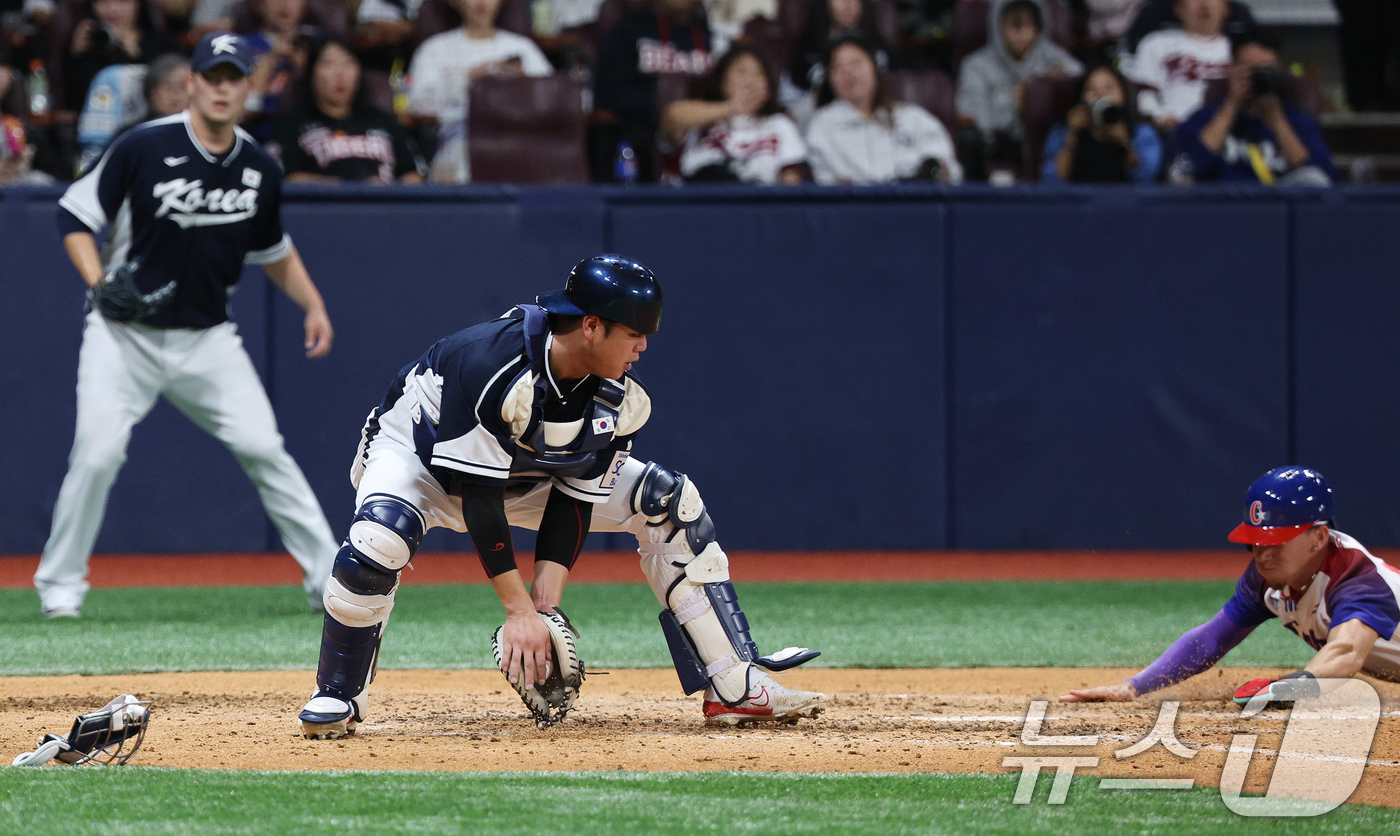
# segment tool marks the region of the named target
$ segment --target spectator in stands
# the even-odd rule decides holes
[[[1340,19],[1338,34],[1342,73],[1348,105],[1355,111],[1400,111],[1400,4],[1391,0],[1332,0]]]
[[[392,71],[395,61],[406,62],[411,52],[416,23],[424,0],[362,0],[356,10],[353,44],[364,68],[387,72]]]
[[[1089,72],[1081,82],[1079,101],[1067,114],[1066,121],[1056,126],[1047,137],[1041,178],[1043,182],[1101,183],[1128,182],[1150,183],[1154,181],[1160,168],[1163,154],[1160,138],[1152,127],[1137,121],[1128,92],[1129,88],[1125,78],[1111,66],[1101,66]]]
[[[809,159],[818,184],[859,184],[921,179],[958,183],[963,177],[948,131],[931,113],[913,104],[894,102],[887,80],[877,68],[874,49],[856,39],[845,39],[833,46],[828,63],[829,72],[819,91],[817,101],[820,106],[807,131]]]
[[[655,104],[657,75],[663,74],[706,75],[712,64],[711,35],[703,9],[696,0],[652,0],[651,6],[633,13],[602,38],[594,80],[595,106],[600,110],[610,112],[615,119],[611,134],[599,142],[609,161],[622,141],[633,147],[642,180],[655,180],[658,172],[654,145],[658,121]]]
[[[143,0],[86,0],[82,16],[74,28],[68,51],[65,76],[64,100],[68,106],[77,108],[84,102],[88,88],[99,71],[114,64],[147,64],[161,54],[177,51],[178,46],[167,33],[154,28]]]
[[[148,67],[139,65],[116,65],[103,69],[93,81],[78,123],[78,138],[82,149],[78,167],[79,171],[85,171],[96,161],[115,138],[138,123],[184,111],[190,99],[187,84],[190,63],[182,54],[169,53],[158,57]]]
[[[859,38],[874,49],[878,67],[882,72],[892,69],[890,45],[884,43],[877,29],[874,0],[812,0],[805,29],[794,46],[789,71],[791,83],[799,90],[806,91],[819,88],[825,78],[825,59],[834,43],[845,38]]]
[[[234,10],[242,3],[250,0],[194,0],[189,17],[191,37],[201,38],[208,32],[228,30],[232,29]]]
[[[277,120],[268,150],[281,161],[289,182],[328,182],[357,181],[375,184],[423,182],[426,167],[394,116],[366,103],[361,89],[361,64],[347,41],[328,37],[315,45],[309,59],[310,69],[302,108]]]
[[[1080,0],[1085,28],[1084,38],[1075,54],[1090,63],[1107,63],[1116,59],[1119,54],[1119,45],[1147,0]]]
[[[257,28],[245,36],[255,58],[254,68],[250,77],[251,90],[246,107],[245,126],[253,136],[261,142],[270,139],[272,120],[280,114],[288,112],[297,106],[297,93],[302,83],[311,43],[319,34],[314,28],[302,26],[301,22],[305,12],[305,0],[251,0]]]
[[[680,176],[687,181],[773,183],[796,184],[812,177],[806,161],[806,147],[794,122],[779,110],[776,100],[776,82],[757,52],[746,46],[736,46],[722,56],[701,85],[699,98],[672,102],[663,116],[662,127],[667,139],[676,144],[685,144],[680,159]]]
[[[967,57],[961,66],[956,96],[956,110],[962,122],[975,128],[982,147],[981,161],[988,168],[1004,165],[1014,168],[1020,167],[1021,115],[1026,84],[1031,78],[1054,75],[1078,76],[1084,71],[1081,64],[1044,34],[1047,14],[1040,0],[997,0],[989,6],[988,29],[991,42]]]
[[[54,0],[0,0],[0,52],[0,76],[4,71],[3,67],[8,67],[18,75],[22,73],[33,59],[48,60],[49,31],[54,9]],[[0,89],[0,103],[4,102],[4,92]]]
[[[1122,43],[1124,53],[1133,53],[1146,36],[1158,31],[1183,28],[1186,24],[1186,15],[1182,14],[1180,0],[1146,0],[1129,29]],[[1229,0],[1221,28],[1227,38],[1233,40],[1257,34],[1258,26],[1248,6],[1240,0]]]
[[[1138,111],[1154,122],[1162,132],[1171,132],[1185,118],[1202,105],[1207,84],[1212,80],[1225,77],[1231,64],[1230,42],[1222,30],[1227,12],[1226,0],[1176,0],[1176,11],[1182,22],[1182,28],[1162,29],[1144,37],[1131,58],[1125,61],[1125,75],[1140,87]]]
[[[54,183],[54,179],[47,174],[31,169],[36,149],[29,141],[26,126],[20,118],[14,115],[2,114],[0,118],[0,186],[11,185],[46,185]]]
[[[540,50],[529,38],[495,28],[502,0],[452,0],[464,22],[461,28],[431,36],[418,48],[410,67],[409,110],[417,116],[436,120],[439,126],[438,142],[432,163],[431,179],[436,182],[463,183],[470,181],[467,152],[466,119],[468,112],[468,90],[471,83],[488,76],[548,76],[554,69]]]
[[[778,0],[702,0],[712,37],[712,49],[718,55],[727,50],[730,44],[739,38],[746,23],[757,17],[775,20],[778,15]]]
[[[1317,121],[1288,101],[1289,81],[1280,64],[1277,46],[1257,35],[1236,44],[1233,65],[1229,68],[1227,93],[1221,104],[1204,106],[1180,125],[1178,136],[1183,152],[1189,156],[1192,173],[1196,182],[1213,180],[1255,182],[1267,185],[1331,185],[1338,177]]]

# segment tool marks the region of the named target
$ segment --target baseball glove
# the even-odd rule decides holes
[[[550,633],[552,645],[552,663],[545,683],[537,685],[524,676],[519,677],[520,681],[512,684],[535,719],[537,727],[545,728],[562,721],[574,705],[579,695],[579,690],[586,674],[583,662],[579,658],[573,639],[579,634],[557,606],[552,612],[539,613]],[[503,626],[492,635],[492,647],[498,669],[502,662],[501,638]]]
[[[107,275],[103,281],[89,291],[89,297],[93,305],[104,317],[117,322],[141,321],[148,318],[163,309],[174,296],[176,284],[173,280],[149,294],[143,294],[136,285],[135,276],[139,266],[138,261],[134,260],[125,263]]]

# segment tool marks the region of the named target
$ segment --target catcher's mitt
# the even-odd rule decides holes
[[[143,294],[136,285],[135,278],[139,265],[135,259],[127,262],[106,276],[103,281],[89,291],[89,297],[93,305],[104,317],[117,322],[140,321],[148,318],[163,309],[174,296],[176,284],[173,280],[148,294]]]
[[[534,717],[538,728],[544,728],[562,721],[574,705],[586,674],[583,662],[579,658],[573,639],[579,634],[557,606],[552,612],[539,613],[550,633],[552,645],[552,662],[546,682],[538,686],[523,675],[512,685]],[[492,647],[498,669],[502,662],[501,638],[503,626],[493,633]]]

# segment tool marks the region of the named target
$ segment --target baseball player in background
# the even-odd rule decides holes
[[[68,470],[57,500],[51,532],[34,579],[47,617],[79,617],[87,589],[87,563],[103,517],[110,488],[123,461],[132,428],[163,395],[194,422],[226,444],[256,485],[263,504],[302,571],[308,600],[317,611],[337,545],[306,478],[284,448],[269,401],[228,312],[228,295],[247,262],[261,265],[272,281],[303,309],[307,357],[320,358],[330,350],[333,334],[324,303],[280,222],[281,173],[277,163],[237,126],[248,94],[252,55],[243,38],[218,32],[201,40],[191,60],[190,107],[181,113],[145,123],[119,138],[86,176],[74,183],[59,201],[64,248],[90,290],[78,371],[76,432]],[[101,255],[94,235],[110,224],[113,232]]]
[[[551,658],[549,633],[539,615],[558,608],[567,579],[589,530],[628,531],[637,536],[642,570],[664,609],[660,619],[686,694],[705,689],[703,712],[708,722],[734,725],[754,721],[794,722],[824,710],[825,695],[781,687],[765,672],[789,669],[819,654],[800,647],[761,658],[748,631],[713,524],[695,485],[683,474],[630,458],[633,441],[651,414],[650,395],[630,370],[660,327],[662,290],[649,269],[620,255],[602,255],[578,263],[561,290],[440,340],[401,370],[382,403],[369,414],[351,474],[359,506],[326,588],[324,625],[316,691],[298,718],[302,733],[311,738],[343,738],[366,716],[366,696],[402,568],[411,560],[427,529],[439,526],[469,533],[507,617],[501,635],[501,667],[512,683],[546,681]],[[533,582],[528,590],[517,568],[509,525],[538,530]]]
[[[1237,584],[1235,594],[1210,621],[1187,632],[1146,669],[1121,683],[1068,692],[1059,701],[1125,701],[1186,679],[1210,668],[1261,624],[1275,617],[1318,652],[1305,668],[1277,679],[1257,679],[1238,688],[1233,699],[1243,705],[1260,693],[1284,701],[1318,694],[1317,678],[1347,678],[1361,672],[1387,680],[1400,681],[1400,572],[1370,553],[1355,539],[1333,528],[1333,491],[1317,471],[1299,467],[1283,467],[1266,472],[1248,489],[1245,520],[1230,533],[1229,540],[1247,545],[1254,557]]]

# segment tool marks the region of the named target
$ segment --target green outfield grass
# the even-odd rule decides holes
[[[129,767],[121,769],[0,769],[0,822],[12,825],[9,832],[93,834],[377,833],[602,834],[921,834],[1222,834],[1229,836],[1275,833],[1284,822],[1290,834],[1393,834],[1400,826],[1400,811],[1349,805],[1315,819],[1246,819],[1227,811],[1215,790],[1132,792],[1099,790],[1095,777],[1075,778],[1065,805],[1048,806],[1049,776],[1043,775],[1031,805],[1011,805],[1017,775],[857,775],[769,773],[458,773],[426,772],[286,773],[177,770]]]
[[[1144,666],[1182,632],[1208,619],[1232,593],[1231,582],[983,582],[811,584],[742,584],[739,593],[760,647],[768,652],[794,643],[819,648],[825,654],[813,664],[836,667]],[[46,621],[38,615],[37,596],[31,591],[0,589],[0,675],[93,674],[160,671],[314,669],[319,648],[320,618],[306,611],[299,587],[237,587],[221,588],[100,589],[90,592],[82,621]],[[405,586],[400,591],[379,664],[386,669],[491,668],[489,638],[504,614],[486,585]],[[579,646],[587,662],[599,668],[668,667],[670,662],[656,621],[657,603],[645,585],[580,584],[568,590],[565,608],[584,634]],[[1310,648],[1273,622],[1265,624],[1226,658],[1224,664],[1297,667],[1312,657]]]

